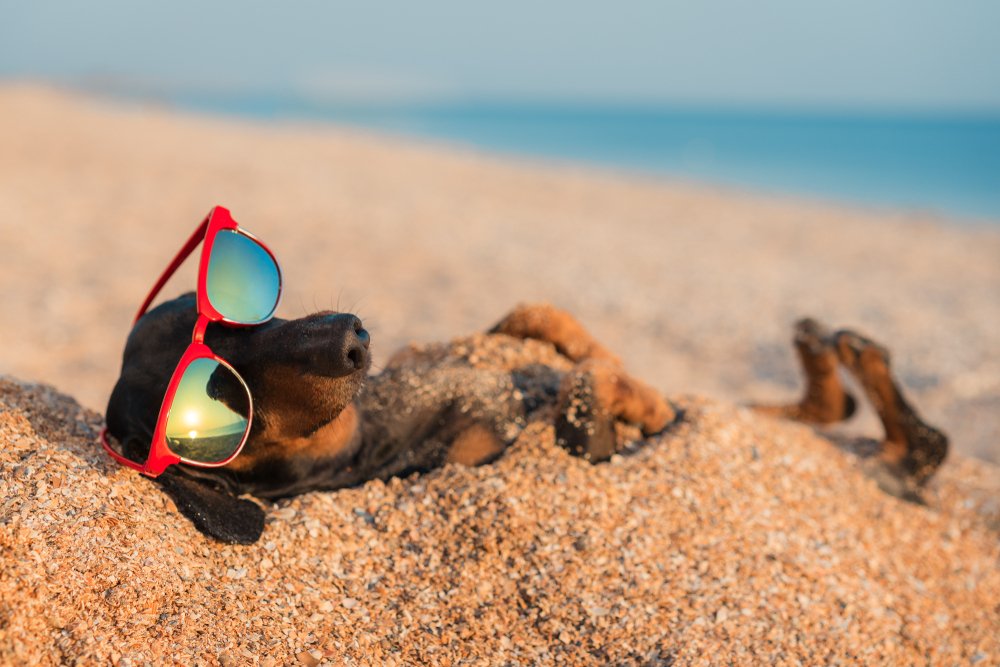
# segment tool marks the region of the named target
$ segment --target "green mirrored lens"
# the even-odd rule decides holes
[[[247,236],[231,230],[222,230],[216,235],[211,251],[207,275],[207,295],[212,306],[228,320],[245,324],[254,324],[268,319],[276,308],[280,291],[280,273],[275,261],[259,244]]]
[[[184,458],[205,463],[216,463],[229,457],[236,451],[249,427],[250,397],[247,388],[231,369],[211,359],[199,358],[190,363],[185,370],[170,408],[166,426],[166,438],[171,451]]]

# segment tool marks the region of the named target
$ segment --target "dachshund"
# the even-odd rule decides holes
[[[259,326],[236,329],[212,323],[205,342],[243,377],[254,399],[254,420],[243,452],[227,465],[213,469],[175,464],[154,480],[202,533],[224,542],[248,544],[260,539],[266,513],[244,494],[271,501],[313,491],[333,490],[434,469],[448,463],[479,465],[498,459],[530,421],[545,418],[553,423],[558,444],[595,465],[610,458],[622,445],[625,424],[637,426],[644,437],[660,433],[683,417],[657,390],[626,373],[619,358],[595,340],[573,316],[548,304],[519,305],[487,332],[446,344],[412,345],[392,355],[382,372],[370,376],[370,336],[357,316],[326,311],[291,320],[275,318]],[[829,334],[815,320],[803,320],[796,327],[795,343],[808,385],[801,402],[786,406],[757,406],[762,413],[822,425],[849,418],[856,403],[840,384],[836,368],[841,364],[857,377],[883,421],[886,437],[880,449],[880,461],[898,477],[922,486],[945,458],[948,438],[919,419],[890,373],[887,350],[850,330]],[[136,323],[127,340],[120,374],[105,413],[108,432],[124,455],[136,461],[145,460],[172,369],[188,344],[197,313],[194,292],[156,306]]]

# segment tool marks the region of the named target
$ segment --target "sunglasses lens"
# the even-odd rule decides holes
[[[216,463],[226,459],[236,452],[249,428],[250,396],[246,386],[230,368],[211,359],[199,358],[191,362],[185,370],[170,408],[166,426],[166,439],[171,450],[183,458],[200,463]]]
[[[221,230],[215,238],[211,251],[207,275],[207,295],[212,306],[228,320],[244,324],[253,324],[265,321],[271,317],[277,305],[280,291],[280,272],[273,258],[258,242],[233,230]]]

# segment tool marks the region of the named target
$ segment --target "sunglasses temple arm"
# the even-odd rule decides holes
[[[101,429],[99,436],[101,443],[103,447],[109,455],[118,462],[126,466],[141,472],[143,471],[143,466],[120,454],[110,445],[108,437],[108,428],[106,427]]]
[[[146,313],[149,307],[164,285],[204,238],[211,213],[198,227],[179,252],[158,280],[141,306],[134,318],[133,325]]]

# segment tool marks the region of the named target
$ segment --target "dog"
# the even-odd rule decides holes
[[[239,495],[274,500],[313,491],[337,490],[366,482],[431,470],[447,463],[481,465],[499,458],[528,422],[542,416],[554,425],[557,442],[571,453],[596,464],[609,459],[621,445],[623,424],[635,425],[644,437],[660,433],[683,417],[657,390],[626,373],[619,358],[593,338],[573,316],[548,304],[519,305],[486,333],[449,344],[410,346],[393,355],[379,374],[370,375],[370,336],[357,316],[327,311],[292,320],[276,318],[256,327],[236,329],[214,324],[208,327],[206,343],[242,375],[254,399],[254,420],[245,447],[237,459],[220,468],[173,465],[155,480],[200,532],[226,543],[250,544],[260,539],[266,515],[258,504]],[[797,324],[795,341],[808,386],[802,401],[789,406],[757,406],[759,412],[819,424],[844,420],[853,413],[855,401],[841,386],[836,372],[839,362],[855,374],[881,417],[887,434],[880,452],[886,469],[920,487],[944,460],[948,439],[918,418],[890,374],[886,349],[851,331],[829,334],[812,319]],[[188,293],[155,308],[137,321],[126,342],[121,372],[105,413],[108,433],[128,458],[144,461],[171,373],[187,344],[197,315],[195,293]],[[485,364],[477,355],[487,342],[502,343],[505,353]]]

